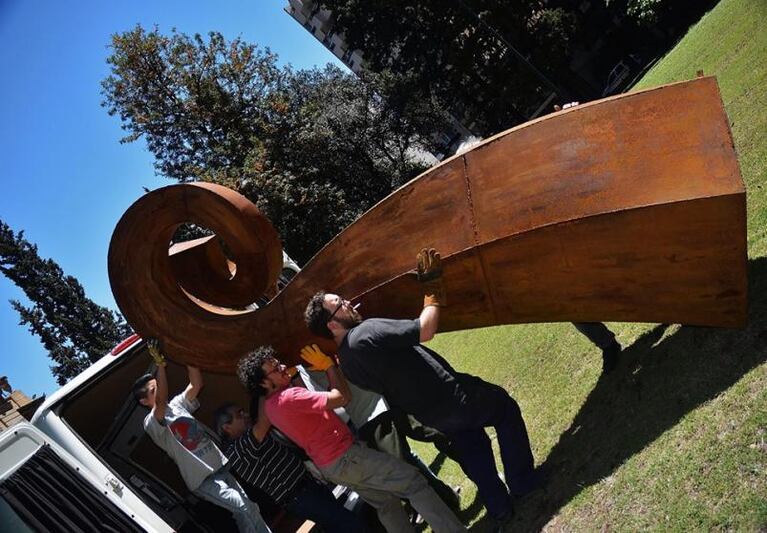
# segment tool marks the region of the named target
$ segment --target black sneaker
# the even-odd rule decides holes
[[[622,348],[619,342],[613,339],[613,342],[603,350],[602,354],[603,360],[603,373],[608,374],[612,372],[617,365],[618,359],[621,352]]]

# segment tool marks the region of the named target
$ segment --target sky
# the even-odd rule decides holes
[[[110,73],[106,61],[111,34],[133,29],[138,23],[148,30],[156,25],[164,35],[174,29],[189,34],[219,31],[228,39],[239,37],[277,52],[280,63],[303,69],[330,62],[346,68],[297,22],[282,10],[288,0],[226,0],[218,2],[195,0],[68,1],[0,0],[0,218],[38,247],[39,256],[55,260],[67,274],[76,277],[84,287],[87,296],[99,304],[116,309],[107,274],[107,252],[111,234],[124,211],[143,194],[142,187],[154,188],[175,183],[154,173],[153,158],[142,141],[121,145],[120,118],[110,117],[101,105],[100,81]],[[50,370],[50,360],[40,341],[19,324],[19,317],[7,300],[27,301],[22,291],[0,274],[0,375],[7,375],[12,386],[30,396],[50,393],[58,388]]]

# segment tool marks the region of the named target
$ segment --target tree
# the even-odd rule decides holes
[[[334,31],[342,33],[350,48],[363,50],[368,69],[375,72],[390,71],[397,74],[407,74],[415,83],[418,97],[436,99],[476,134],[486,136],[525,121],[552,91],[558,91],[549,78],[565,58],[558,58],[557,64],[547,63],[550,72],[544,74],[526,59],[534,49],[555,47],[561,50],[575,29],[571,20],[551,26],[554,18],[540,6],[545,3],[516,0],[510,2],[453,0],[444,1],[428,0],[415,3],[398,0],[387,2],[366,2],[362,0],[321,0],[315,3],[315,9],[322,7],[332,11],[335,23]]]
[[[122,142],[133,142],[143,137],[154,157],[157,172],[180,182],[199,180],[221,183],[243,193],[268,216],[280,233],[289,253],[303,263],[343,228],[396,187],[427,167],[414,155],[435,145],[432,135],[447,118],[435,100],[403,101],[400,92],[407,82],[395,84],[389,75],[372,75],[363,81],[334,67],[297,71],[277,65],[274,53],[238,39],[229,42],[213,31],[207,39],[175,32],[168,36],[139,27],[112,37],[111,73],[102,83],[103,104],[111,115],[118,115],[127,134]]]
[[[579,26],[578,19],[575,13],[562,7],[534,10],[527,19],[526,26],[527,33],[534,43],[534,57],[538,64],[545,65],[549,71],[556,69],[566,69],[573,47],[572,42],[578,33]]]
[[[616,3],[621,10],[625,11],[626,14],[633,19],[641,26],[648,26],[658,21],[658,16],[663,0],[620,0]],[[613,0],[605,0],[606,5],[612,4]]]
[[[502,0],[424,0],[418,1],[315,0],[302,2],[302,13],[321,26],[322,31],[342,35],[350,50],[359,49],[363,53],[364,67],[372,71],[407,75],[414,83],[413,97],[435,99],[475,135],[488,136],[550,111],[554,103],[599,98],[609,75],[618,62],[626,60],[636,66],[626,83],[650,60],[665,53],[697,18],[713,6],[717,0]],[[332,14],[319,13],[323,8]]]
[[[54,364],[51,369],[58,383],[63,385],[105,354],[119,342],[131,334],[131,330],[120,314],[98,305],[86,297],[83,288],[76,278],[64,275],[62,269],[51,259],[42,259],[38,254],[36,245],[29,243],[24,237],[23,231],[16,233],[0,219],[0,271],[23,290],[32,305],[28,308],[15,299],[10,302],[20,316],[20,325],[29,325],[29,331],[40,338]]]

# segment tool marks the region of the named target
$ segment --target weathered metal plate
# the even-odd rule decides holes
[[[311,294],[323,288],[361,302],[364,316],[415,317],[420,309],[419,287],[409,274],[420,247],[437,247],[445,261],[445,280],[450,305],[444,311],[440,330],[448,331],[511,323],[614,320],[738,327],[746,322],[746,226],[745,193],[726,117],[714,77],[695,80],[601,100],[552,114],[495,136],[465,154],[449,159],[394,192],[330,242],[277,297],[261,310],[231,311],[255,300],[279,273],[279,242],[273,229],[249,202],[232,191],[210,184],[176,185],[149,193],[134,204],[119,223],[110,246],[109,270],[115,299],[130,323],[142,336],[160,336],[170,357],[216,372],[231,372],[240,355],[261,344],[274,344],[288,362],[296,361],[299,347],[315,341],[303,325],[302,313]],[[229,245],[237,273],[212,239],[168,257],[168,242],[177,224],[191,220],[211,228]]]

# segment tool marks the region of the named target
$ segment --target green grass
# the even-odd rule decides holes
[[[607,377],[600,377],[600,353],[569,324],[528,325],[442,334],[431,344],[459,368],[506,387],[519,402],[527,422],[537,463],[546,465],[550,477],[546,489],[517,502],[517,516],[508,531],[550,530],[555,531],[708,531],[712,530],[767,531],[767,224],[767,38],[767,3],[763,0],[722,0],[634,88],[639,89],[692,78],[698,69],[717,77],[730,122],[748,195],[748,228],[750,301],[748,329],[738,331],[688,327],[633,324],[611,324],[625,348],[618,370]],[[414,448],[427,463],[433,461],[443,480],[463,487],[463,518],[472,523],[472,531],[489,530],[473,485],[453,462],[437,456],[432,446],[414,442]]]
[[[706,75],[716,75],[729,118],[748,195],[749,225],[749,258],[767,256],[767,195],[764,190],[767,173],[767,29],[764,24],[767,19],[767,3],[763,0],[724,0],[692,29],[685,38],[636,85],[635,90],[694,77],[697,70],[703,70]]]

